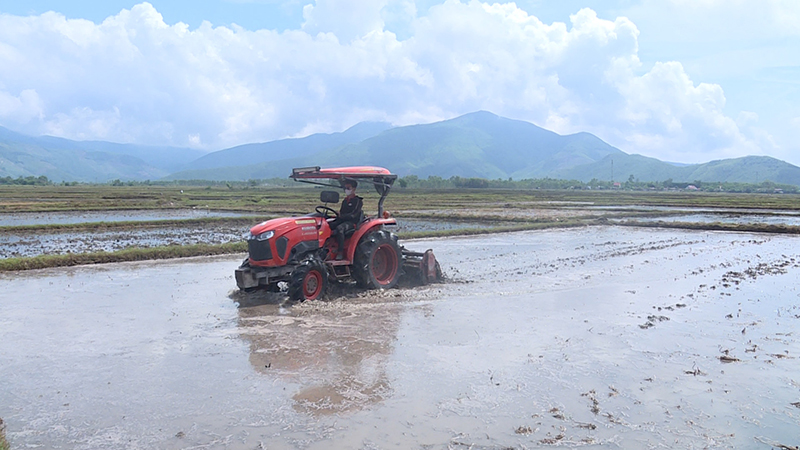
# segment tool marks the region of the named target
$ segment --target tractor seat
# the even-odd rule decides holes
[[[367,221],[368,218],[365,216],[363,212],[362,212],[360,216],[359,220],[355,226],[353,227],[348,227],[346,231],[345,232],[345,238],[352,236],[355,232],[361,225],[362,224]]]

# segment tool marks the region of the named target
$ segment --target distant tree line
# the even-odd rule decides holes
[[[424,189],[557,189],[605,190],[668,191],[673,190],[715,192],[750,193],[800,193],[800,186],[776,183],[769,181],[757,183],[707,182],[697,180],[690,182],[676,182],[671,179],[658,182],[639,181],[633,174],[624,182],[605,181],[594,179],[588,182],[548,178],[514,180],[510,177],[506,179],[489,179],[477,177],[464,177],[454,176],[447,178],[432,176],[423,179],[415,175],[409,175],[398,179],[396,185],[401,188]],[[116,186],[203,186],[208,188],[217,187],[240,190],[255,189],[266,187],[302,187],[307,185],[285,178],[272,178],[268,179],[252,179],[244,181],[184,180],[146,180],[142,181],[132,180],[124,181],[117,179],[101,184]],[[11,177],[0,177],[0,185],[25,185],[46,186],[55,184],[45,176]],[[81,184],[99,184],[95,183],[69,182],[65,181],[58,184],[65,186],[73,186]]]
[[[679,190],[713,192],[752,193],[796,193],[800,192],[800,186],[776,183],[768,180],[758,183],[724,182],[706,182],[698,180],[690,182],[676,182],[670,179],[660,182],[642,182],[635,178],[632,174],[626,182],[620,184],[617,188],[632,190]],[[597,180],[592,180],[590,185]]]
[[[635,190],[639,191],[670,190],[678,190],[716,192],[751,193],[800,193],[800,186],[776,183],[769,181],[758,183],[706,182],[697,180],[692,182],[676,182],[671,179],[660,182],[644,182],[637,179],[632,175],[624,182],[603,181],[594,179],[588,182],[548,178],[513,180],[512,178],[504,179],[466,178],[455,176],[446,179],[436,176],[429,176],[425,180],[415,175],[410,175],[398,179],[398,185],[402,188],[433,189],[461,188],[480,189],[567,189],[598,190]]]
[[[512,178],[504,179],[489,179],[473,177],[467,178],[456,176],[445,179],[438,176],[430,176],[425,179],[420,178],[415,175],[410,175],[398,179],[398,185],[402,188],[435,189],[459,188],[482,189],[569,189],[582,188],[586,184],[576,180],[565,180],[548,178],[536,179],[513,180]]]
[[[36,177],[32,176],[24,177],[20,176],[15,179],[9,176],[0,178],[0,185],[38,185],[36,186],[52,185],[53,183],[46,176],[42,176]]]

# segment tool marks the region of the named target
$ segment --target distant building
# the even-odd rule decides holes
[[[695,191],[699,189],[696,186],[692,185],[688,185],[686,189],[688,190]]]

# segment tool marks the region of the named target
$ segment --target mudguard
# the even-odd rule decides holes
[[[349,261],[353,261],[355,256],[356,248],[362,237],[372,231],[376,230],[385,225],[396,225],[397,221],[393,218],[370,218],[363,222],[362,222],[350,238],[349,245],[347,251],[347,258]]]

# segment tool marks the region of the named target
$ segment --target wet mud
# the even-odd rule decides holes
[[[0,275],[3,314],[0,318],[0,410],[12,448],[154,448],[269,449],[388,448],[474,449],[573,447],[598,448],[792,448],[800,443],[800,373],[797,369],[800,352],[800,240],[794,236],[707,232],[605,226],[404,242],[411,249],[434,248],[449,281],[440,285],[366,292],[342,285],[323,301],[289,304],[280,293],[235,291],[232,273],[241,257],[196,258],[182,261],[113,264]]]

